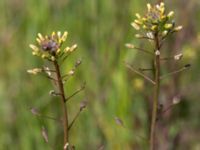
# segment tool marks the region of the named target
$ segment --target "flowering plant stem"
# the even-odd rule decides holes
[[[155,138],[156,126],[157,114],[158,106],[158,102],[160,86],[160,54],[157,54],[157,52],[160,53],[160,43],[158,33],[155,33],[154,37],[155,49],[154,66],[154,71],[155,69],[154,76],[155,80],[153,81],[155,81],[154,92],[153,102],[152,115],[151,125],[150,136],[150,150],[154,150],[155,148]]]
[[[59,65],[57,61],[54,61],[55,71],[56,69],[56,75],[59,91],[61,94],[61,105],[63,113],[63,122],[64,138],[64,145],[67,145],[65,144],[69,143],[68,125],[68,116],[67,107],[65,103],[65,94],[63,84],[61,75]],[[64,150],[65,150],[65,146],[64,148]]]

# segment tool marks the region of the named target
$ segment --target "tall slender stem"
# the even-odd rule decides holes
[[[155,41],[154,39],[155,43],[155,49],[154,66],[155,72],[154,74],[155,78],[154,82],[155,80],[154,95],[153,100],[152,117],[151,123],[150,140],[150,150],[155,150],[155,142],[156,126],[156,122],[158,107],[159,92],[160,88],[160,44],[159,40],[158,33],[155,33]]]
[[[64,144],[65,146],[68,142],[69,143],[68,127],[68,118],[67,107],[65,101],[65,94],[63,84],[61,75],[59,65],[57,61],[54,61],[55,71],[56,69],[56,74],[58,82],[58,85],[59,91],[61,94],[61,103],[63,114],[63,122],[64,138]],[[65,148],[63,149],[65,150]]]

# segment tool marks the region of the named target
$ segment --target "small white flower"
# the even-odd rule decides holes
[[[128,48],[134,48],[135,46],[133,44],[127,43],[124,45]]]
[[[74,73],[74,70],[70,70],[68,74],[70,75],[74,75],[75,71]]]
[[[177,26],[179,27],[175,27],[174,30],[174,31],[178,31],[182,30],[183,27],[181,26]]]
[[[71,47],[69,51],[72,52],[77,48],[77,44],[75,44],[72,46]]]
[[[159,56],[160,55],[160,51],[158,50],[156,50],[155,53],[156,56]]]
[[[68,150],[67,149],[69,145],[69,143],[66,143],[64,146],[64,150]]]
[[[181,100],[179,96],[175,96],[173,99],[173,101],[172,101],[175,106],[177,104],[180,103]]]
[[[155,38],[154,37],[153,33],[152,32],[148,32],[147,34],[146,32],[147,37],[151,39]]]
[[[44,71],[46,72],[48,76],[51,76],[51,72],[49,68],[50,67],[44,67]]]
[[[174,56],[174,60],[180,60],[183,56],[183,54],[181,53],[179,54],[178,54]]]

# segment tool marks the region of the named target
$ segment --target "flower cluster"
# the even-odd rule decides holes
[[[64,42],[66,41],[68,33],[66,32],[65,31],[62,35],[61,32],[56,32],[58,33],[53,32],[51,33],[53,34],[44,36],[40,33],[38,33],[38,37],[36,38],[37,44],[38,45],[29,44],[30,48],[33,50],[32,53],[33,55],[40,56],[42,58],[47,59],[51,61],[55,61],[58,57],[60,54],[60,56],[67,53],[73,52],[77,47],[77,45],[76,44],[70,47],[66,47],[66,48],[62,50],[61,47],[63,43]]]
[[[176,32],[182,29],[182,26],[175,26],[175,22],[173,20],[174,13],[175,12],[171,11],[168,13],[166,13],[165,6],[163,2],[161,2],[161,3],[154,6],[150,5],[152,4],[147,4],[147,13],[146,13],[143,18],[140,14],[136,13],[137,20],[136,18],[131,24],[136,30],[143,30],[147,31],[148,35],[146,36],[148,37],[152,40],[152,36],[156,33],[160,35],[162,37],[164,37],[170,33]],[[136,33],[136,37],[139,38],[144,37],[143,35],[137,34]]]

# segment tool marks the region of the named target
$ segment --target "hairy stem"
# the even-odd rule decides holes
[[[159,38],[157,33],[155,33],[155,49],[154,66],[155,71],[154,76],[155,80],[153,81],[155,81],[154,92],[153,102],[152,115],[151,123],[150,138],[150,150],[155,150],[155,142],[156,126],[156,122],[158,107],[158,102],[160,86],[160,53],[159,55],[160,51],[160,45]],[[156,53],[157,52],[159,53]]]
[[[64,144],[65,146],[68,142],[69,144],[69,140],[68,127],[68,118],[67,107],[65,103],[65,94],[63,85],[62,80],[62,79],[59,66],[57,61],[54,61],[55,71],[56,69],[56,74],[58,82],[57,81],[58,85],[59,91],[61,94],[61,103],[63,114],[63,128],[64,132],[63,130],[64,134]],[[65,150],[65,148],[63,149]]]

